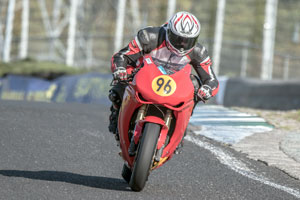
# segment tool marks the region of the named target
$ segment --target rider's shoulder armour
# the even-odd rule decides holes
[[[144,53],[149,53],[156,48],[163,42],[165,35],[164,28],[160,27],[147,27],[138,31],[137,38],[137,39],[141,46]]]
[[[208,50],[207,52],[206,48],[199,43],[197,43],[193,50],[189,53],[189,55],[191,59],[192,62],[200,63],[209,57]]]

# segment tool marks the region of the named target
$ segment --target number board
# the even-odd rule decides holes
[[[169,96],[171,95],[175,92],[176,88],[176,82],[169,76],[165,75],[161,75],[153,79],[152,84],[152,88],[155,93],[160,96]]]

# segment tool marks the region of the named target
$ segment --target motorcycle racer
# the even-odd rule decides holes
[[[191,13],[182,11],[177,13],[171,17],[169,21],[161,26],[157,27],[147,27],[139,30],[136,37],[124,48],[112,56],[111,65],[111,69],[114,79],[121,81],[127,80],[127,69],[140,67],[143,62],[143,55],[150,55],[157,66],[162,66],[169,75],[179,70],[187,64],[191,64],[198,76],[191,75],[191,79],[194,85],[195,91],[195,103],[200,100],[206,101],[216,94],[218,92],[219,84],[211,66],[212,63],[207,51],[204,46],[197,42],[200,32],[200,24],[197,18]],[[126,85],[122,84],[122,82],[118,82],[109,92],[109,98],[112,102],[109,129],[109,131],[115,134],[117,141],[118,139],[117,126],[118,115]]]

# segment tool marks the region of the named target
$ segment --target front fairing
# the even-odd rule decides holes
[[[194,88],[192,83],[190,79],[191,70],[191,66],[189,64],[184,67],[179,71],[171,75],[165,74],[155,65],[151,57],[146,57],[144,63],[144,67],[140,69],[136,75],[134,80],[137,92],[139,93],[141,99],[145,100],[154,104],[159,104],[163,105],[176,106],[192,101],[194,96]]]

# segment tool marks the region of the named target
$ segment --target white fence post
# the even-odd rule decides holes
[[[275,38],[276,26],[277,10],[278,0],[267,0],[266,2],[265,15],[264,31],[263,38],[263,57],[262,64],[261,79],[266,80],[272,80],[273,66],[274,48]]]
[[[1,60],[3,53],[2,55],[3,51],[3,38],[4,40],[3,36],[3,32],[2,34],[3,29],[1,19],[0,17],[0,60]]]
[[[22,5],[23,5],[22,16],[22,27],[21,36],[21,40],[19,48],[19,57],[20,59],[24,59],[27,57],[28,53],[28,41],[29,23],[29,8],[30,10],[29,4],[29,0],[23,0]]]
[[[225,12],[226,0],[218,0],[218,5],[217,12],[215,29],[213,53],[214,71],[217,76],[219,73],[219,68],[221,55],[222,43],[224,20]]]
[[[118,51],[121,47],[123,40],[123,31],[125,16],[125,14],[126,0],[118,0],[117,18],[116,26],[115,31],[115,39],[114,48],[114,52]]]
[[[76,30],[77,16],[78,0],[70,0],[71,5],[70,9],[69,24],[68,39],[68,43],[66,57],[66,63],[68,66],[72,66],[74,63],[75,42]]]
[[[15,7],[15,0],[9,0],[7,15],[6,27],[4,43],[3,50],[3,61],[6,62],[10,62],[10,55],[11,45],[13,30],[14,13]]]
[[[137,31],[140,28],[141,24],[140,16],[139,7],[139,2],[136,0],[132,0],[130,1],[131,7],[131,11],[134,22],[133,21],[134,25],[133,26],[135,30],[133,31]]]
[[[2,17],[0,14],[0,61],[2,60],[3,52],[3,44],[4,40],[3,31],[3,27],[2,23],[3,23]],[[2,13],[4,9],[4,3],[0,1],[0,12]]]
[[[167,21],[170,19],[175,12],[176,8],[176,0],[168,0],[168,4],[167,17]]]
[[[53,32],[49,49],[49,55],[51,59],[55,59],[56,55],[55,48],[55,44],[57,41],[58,34],[55,33],[55,28],[59,26],[59,22],[61,14],[62,0],[55,0],[54,3],[52,13],[52,20],[49,19],[49,21],[52,21],[52,24],[51,22],[53,29],[52,33]]]

